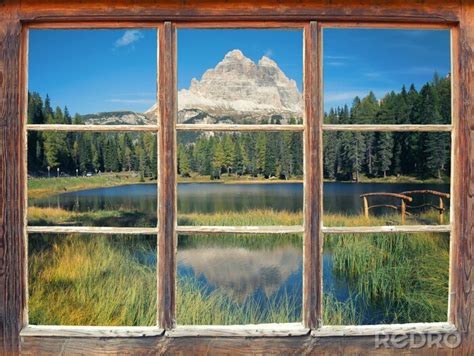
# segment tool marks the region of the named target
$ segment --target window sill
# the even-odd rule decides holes
[[[114,327],[94,326],[76,326],[30,325],[23,328],[20,333],[20,337],[54,337],[77,338],[137,338],[166,336],[171,338],[194,337],[287,337],[308,336],[311,330],[311,336],[318,338],[325,337],[359,337],[381,335],[404,335],[416,333],[421,334],[450,334],[458,331],[453,324],[446,322],[438,322],[436,323],[419,323],[351,326],[324,326],[316,330],[307,329],[300,323],[229,325],[211,325],[179,326],[169,331],[156,327],[138,327],[118,326]]]
[[[224,326],[220,325],[178,326],[171,330],[166,331],[165,335],[168,337],[275,337],[298,336],[305,336],[309,334],[310,329],[306,328],[300,323],[286,323],[278,324],[263,324],[233,325]]]
[[[86,338],[94,337],[101,338],[116,338],[151,337],[163,335],[164,331],[165,330],[157,327],[147,327],[117,326],[113,327],[93,326],[72,326],[38,325],[30,325],[23,328],[20,333],[20,337],[63,337]]]
[[[422,334],[434,333],[447,334],[457,332],[455,325],[447,322],[436,322],[434,323],[419,323],[397,324],[366,325],[354,326],[324,326],[316,330],[313,330],[311,334],[314,337],[339,337],[387,335],[403,335],[415,333]]]

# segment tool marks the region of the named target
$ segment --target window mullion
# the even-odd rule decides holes
[[[159,172],[158,215],[159,226],[158,231],[158,259],[157,268],[158,294],[157,298],[158,308],[158,325],[163,328],[170,329],[175,325],[175,278],[176,222],[176,138],[175,130],[176,111],[176,57],[175,28],[171,22],[165,22],[159,32],[159,59],[158,82],[160,123],[159,138],[159,157],[158,168]]]
[[[311,22],[305,27],[304,74],[305,124],[304,139],[304,237],[303,316],[303,322],[306,327],[315,328],[321,326],[322,314],[322,265],[321,261],[322,243],[321,222],[322,200],[322,155],[321,150],[323,110],[322,103],[322,90],[321,51],[320,30],[317,22]]]

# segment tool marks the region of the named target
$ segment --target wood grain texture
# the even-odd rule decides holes
[[[43,233],[66,234],[89,234],[112,235],[153,235],[158,233],[158,228],[138,228],[116,227],[99,227],[77,226],[28,226],[26,230],[29,233]]]
[[[304,230],[303,257],[303,324],[309,328],[315,328],[320,326],[322,322],[322,262],[320,257],[322,253],[322,243],[321,226],[322,208],[320,203],[322,196],[322,132],[321,127],[323,119],[322,82],[322,70],[320,58],[322,51],[320,32],[317,22],[310,22],[304,32],[304,102],[305,108],[304,155]]]
[[[323,124],[323,131],[348,131],[377,132],[450,132],[452,129],[452,125],[396,125],[387,125],[365,124],[351,124],[347,125],[339,124]]]
[[[321,231],[325,234],[356,234],[379,233],[436,233],[451,232],[451,225],[427,225],[423,226],[419,225],[401,225],[399,226],[372,226],[362,227],[358,226],[350,227],[327,227],[323,226]]]
[[[213,0],[189,0],[185,1],[171,0],[146,0],[134,1],[132,6],[128,0],[109,0],[106,7],[103,0],[93,0],[77,2],[72,2],[68,0],[21,0],[21,14],[23,18],[38,22],[53,21],[61,22],[72,17],[79,21],[116,20],[118,15],[125,20],[155,21],[174,20],[184,21],[188,20],[209,21],[221,20],[228,21],[257,20],[284,20],[288,21],[307,20],[326,20],[337,21],[349,19],[370,22],[429,23],[434,24],[456,22],[459,18],[459,0],[433,0],[417,1],[395,0],[369,0],[365,1],[357,0],[289,0],[285,1],[277,0],[261,0],[257,2],[250,0],[231,1]]]
[[[171,330],[167,331],[165,335],[171,337],[285,337],[304,336],[310,334],[310,329],[306,328],[300,323],[289,323],[285,324],[266,324],[244,325],[222,325],[214,326],[210,325],[190,326],[178,326]]]
[[[176,202],[176,170],[176,136],[175,127],[177,110],[176,93],[177,89],[176,82],[176,43],[175,30],[171,22],[166,22],[159,32],[159,55],[158,86],[160,115],[159,152],[158,168],[159,172],[158,213],[159,228],[158,241],[158,299],[158,325],[166,330],[175,326],[175,285],[176,263],[175,257],[176,253],[176,217],[177,213]]]
[[[44,354],[53,355],[60,354],[69,355],[73,354],[90,355],[118,354],[125,355],[299,355],[376,355],[468,355],[444,348],[405,349],[385,348],[386,347],[376,348],[374,336],[328,337],[316,337],[310,336],[275,337],[176,337],[118,338],[114,339],[88,338],[60,338],[22,337],[22,355],[33,355]]]
[[[22,162],[24,142],[22,132],[23,127],[20,117],[20,61],[21,27],[16,18],[16,10],[9,1],[2,1],[0,5],[0,354],[12,353],[18,351],[19,341],[19,332],[22,326],[23,314],[25,307],[25,299],[23,294],[24,272],[22,261],[24,261],[23,221],[24,201],[24,192],[22,188],[25,175]]]
[[[458,199],[456,203],[458,216],[455,224],[457,239],[452,251],[455,260],[451,263],[453,280],[451,284],[453,304],[451,304],[454,321],[459,330],[463,333],[462,354],[474,355],[474,208],[474,64],[474,3],[469,0],[462,0],[462,16],[459,28],[459,86],[458,90],[459,96],[459,124],[457,136],[456,159],[458,167],[458,175],[456,196],[452,197]]]
[[[52,124],[27,124],[27,130],[32,131],[56,131],[79,132],[83,131],[96,132],[120,132],[127,131],[150,132],[155,132],[159,131],[159,126],[155,125],[74,125]]]
[[[275,125],[271,124],[263,125],[250,125],[234,124],[236,125],[228,124],[177,124],[176,129],[180,131],[244,131],[248,131],[252,132],[263,131],[275,132],[284,131],[303,131],[305,126],[301,125]]]
[[[373,336],[382,334],[387,335],[407,335],[413,333],[438,333],[442,334],[447,333],[452,333],[456,332],[456,327],[452,324],[445,322],[439,322],[437,323],[418,323],[400,324],[378,325],[368,325],[346,326],[324,326],[317,330],[312,331],[312,336],[317,337],[351,336],[349,337],[358,336]]]
[[[21,330],[20,337],[62,337],[66,338],[70,337],[79,338],[95,337],[102,338],[115,338],[148,337],[161,336],[164,332],[164,330],[157,327],[143,327],[137,326],[133,327],[123,326],[108,327],[96,326],[75,326],[35,325],[29,325]]]
[[[23,354],[104,354],[108,353],[137,354],[270,354],[350,354],[373,355],[427,353],[433,354],[474,355],[473,313],[474,309],[473,281],[474,195],[474,9],[472,0],[423,0],[417,1],[395,0],[289,0],[284,2],[280,0],[244,0],[236,2],[217,0],[138,0],[131,2],[127,0],[94,0],[75,2],[68,0],[2,0],[0,6],[0,172],[0,354],[18,354],[20,328],[25,297],[22,287],[23,277],[21,262],[24,258],[22,224],[24,194],[20,185],[25,173],[20,166],[22,141],[18,107],[19,73],[20,20],[40,25],[50,21],[60,25],[71,26],[66,21],[97,28],[98,21],[108,20],[111,27],[133,27],[135,21],[154,27],[157,20],[204,21],[237,21],[254,20],[303,21],[315,20],[380,22],[390,26],[394,24],[456,24],[459,20],[459,126],[456,130],[458,139],[456,148],[458,184],[452,194],[459,212],[454,225],[458,239],[452,248],[455,258],[452,262],[452,313],[455,324],[463,333],[463,347],[455,351],[427,348],[417,350],[375,349],[373,337],[316,337],[226,338],[222,337],[182,338],[155,337],[121,338],[22,337],[21,350]],[[174,255],[175,233],[173,225],[167,223],[168,235],[165,230],[160,230],[160,258],[168,259],[161,268],[165,273],[159,281],[159,289],[165,293],[160,295],[159,303],[173,310],[170,286],[175,284],[168,266],[174,264]],[[166,145],[160,140],[160,152],[175,150],[174,133],[170,138],[171,128],[166,128],[166,134],[160,133],[160,139],[166,138]],[[161,67],[163,75],[170,69],[171,78],[160,78],[160,86],[164,88],[173,86],[173,69],[168,59],[167,65]],[[169,173],[160,165],[160,174],[171,173],[164,179],[175,180],[175,169],[171,169],[173,162],[167,157]],[[167,107],[173,107],[175,100],[162,92],[159,98],[167,100]],[[160,320],[173,325],[172,315],[161,314]],[[162,239],[171,239],[167,252]],[[175,197],[173,192],[168,192],[168,197]],[[159,203],[171,204],[163,199]],[[161,113],[165,111],[162,104]]]
[[[304,232],[304,226],[178,226],[176,229],[177,233],[184,234],[241,234],[245,235],[262,234],[300,234]]]

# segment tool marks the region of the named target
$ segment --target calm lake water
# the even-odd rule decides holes
[[[189,183],[178,184],[178,213],[210,213],[218,211],[242,211],[256,209],[269,209],[294,212],[301,211],[303,207],[303,185],[299,183],[251,184]],[[135,184],[129,185],[105,188],[100,188],[59,194],[55,196],[32,200],[29,205],[45,207],[54,207],[81,212],[90,211],[130,209],[147,214],[156,215],[156,202],[157,192],[155,184]],[[385,184],[363,183],[325,183],[323,191],[323,205],[325,212],[336,213],[359,214],[362,210],[361,194],[372,192],[388,192],[399,193],[405,191],[421,189],[430,189],[449,193],[449,184]],[[374,205],[381,200],[372,199]],[[420,198],[412,204],[420,202]]]
[[[200,236],[179,236],[177,258],[178,277],[190,279],[201,285],[206,287],[207,293],[218,291],[229,298],[238,305],[254,302],[266,309],[270,301],[279,303],[290,295],[296,308],[293,313],[294,321],[301,320],[302,276],[302,240],[274,243],[261,241],[269,237],[258,236],[242,241],[232,242],[217,236],[210,239],[200,240]],[[253,209],[262,209],[285,210],[294,212],[301,211],[303,206],[303,186],[299,183],[271,184],[243,184],[187,183],[178,185],[178,213],[210,213],[217,211],[243,211]],[[84,212],[102,210],[134,210],[139,215],[129,217],[128,222],[122,218],[108,221],[111,226],[133,226],[139,220],[142,226],[156,225],[156,184],[139,184],[116,187],[95,189],[61,194],[56,196],[30,201],[30,205],[46,207],[58,207],[68,210]],[[358,195],[369,192],[400,192],[419,189],[431,189],[449,193],[449,185],[419,184],[377,184],[324,183],[324,212],[355,214],[361,214],[361,199]],[[331,292],[340,302],[350,298],[350,283],[343,277],[333,274],[331,251],[325,251],[323,258],[323,283],[325,292]],[[362,323],[377,323],[377,310],[372,310],[363,317]],[[152,251],[147,259],[148,263],[157,263]]]

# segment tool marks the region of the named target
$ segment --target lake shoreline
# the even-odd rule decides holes
[[[28,198],[43,198],[60,193],[74,192],[95,189],[138,184],[156,184],[157,180],[140,181],[139,177],[128,174],[119,173],[115,174],[106,174],[90,177],[74,177],[28,178]],[[195,177],[190,179],[184,178],[178,178],[177,184],[209,184],[230,185],[273,184],[304,184],[303,179],[290,179],[286,180],[278,179],[270,179],[258,178],[250,180],[242,179],[230,179],[212,180],[207,177]],[[398,178],[392,177],[384,178],[362,179],[358,182],[352,181],[342,181],[325,179],[323,183],[360,184],[449,184],[449,180],[443,179],[434,179],[420,180],[414,177],[407,177],[403,176]]]

